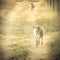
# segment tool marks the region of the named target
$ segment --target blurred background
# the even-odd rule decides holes
[[[0,60],[60,60],[60,0],[0,0]],[[33,30],[36,25],[36,24],[40,25],[44,27],[44,42],[43,46],[38,46],[40,47],[36,48],[35,43],[33,32]]]

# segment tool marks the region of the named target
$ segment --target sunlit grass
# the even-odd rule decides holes
[[[25,60],[23,59],[27,60],[25,59],[30,60],[28,59],[26,58],[30,57],[31,59],[32,60],[36,59],[35,58],[39,60],[39,59],[43,59],[44,56],[46,60],[47,57],[45,56],[47,56],[49,52],[48,51],[49,48],[46,46],[50,43],[51,37],[52,37],[56,34],[53,33],[57,33],[56,32],[54,28],[57,26],[54,25],[56,21],[56,20],[53,18],[57,16],[56,12],[53,12],[51,8],[48,6],[50,5],[48,5],[44,2],[44,4],[42,4],[43,2],[36,2],[34,3],[35,7],[34,10],[31,11],[31,7],[30,3],[25,2],[27,3],[22,2],[24,3],[18,2],[20,3],[16,2],[15,6],[10,9],[12,10],[6,9],[8,10],[4,10],[0,11],[4,14],[1,14],[1,15],[4,19],[5,17],[4,22],[2,25],[4,24],[4,27],[1,26],[1,29],[4,28],[2,32],[4,32],[3,35],[5,32],[4,39],[2,39],[1,44],[5,53],[7,53],[5,54],[9,56],[4,56],[8,58],[6,59],[13,60],[17,60],[15,59],[20,60]],[[36,24],[42,25],[44,27],[46,34],[44,36],[44,45],[39,47],[40,48],[36,48],[35,43],[34,37],[33,34],[33,29]],[[29,55],[30,52],[30,56]]]

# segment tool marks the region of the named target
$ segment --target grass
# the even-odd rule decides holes
[[[55,20],[56,19],[42,18],[42,19],[38,19],[36,14],[36,16],[34,16],[34,13],[37,12],[37,13],[40,16],[40,13],[39,12],[41,11],[38,8],[39,12],[35,11],[35,12],[34,11],[30,12],[30,10],[28,8],[23,8],[22,9],[18,7],[22,7],[19,4],[16,4],[17,6],[16,7],[15,6],[13,7],[14,9],[11,8],[11,11],[8,8],[7,10],[3,10],[3,14],[1,14],[2,18],[0,17],[1,18],[0,25],[1,25],[1,30],[2,30],[3,34],[4,35],[5,30],[2,29],[2,28],[6,29],[8,32],[7,34],[8,36],[4,36],[4,37],[7,37],[4,39],[4,41],[3,41],[3,39],[2,39],[2,42],[4,42],[6,45],[4,46],[2,45],[4,49],[6,48],[6,51],[3,52],[9,53],[11,48],[14,48],[11,50],[12,51],[14,52],[14,54],[11,54],[11,53],[10,54],[12,55],[8,57],[7,56],[8,60],[29,60],[29,59],[32,60],[29,58],[29,53],[31,52],[29,50],[30,47],[29,48],[24,45],[24,43],[27,45],[29,45],[29,43],[32,41],[32,38],[30,38],[30,35],[26,33],[27,32],[29,31],[30,34],[30,30],[32,31],[32,29],[29,28],[32,27],[33,25],[30,24],[30,23],[28,23],[26,20],[29,19],[29,20],[33,20],[34,19],[34,17],[36,17],[37,20],[36,21],[37,24],[42,25],[44,28],[45,29],[45,33],[48,35],[49,34],[50,36],[52,36],[53,32],[57,32],[58,27],[57,27],[58,26],[58,23],[56,23],[57,22],[57,19]],[[54,37],[53,39],[54,39],[53,42],[49,46],[51,50],[51,53],[55,56],[57,57],[55,59],[59,59],[58,57],[60,56],[59,54],[60,53],[59,51],[60,51],[60,44],[59,44],[59,39],[60,39],[59,36],[56,36],[56,38]],[[35,50],[36,48],[34,49],[34,47],[31,48],[31,50],[34,50],[32,51],[33,53],[31,53],[32,58],[35,58],[34,56],[35,56],[34,52],[39,54],[37,54],[37,57],[36,57],[38,60],[42,60],[42,58],[40,59],[40,57],[42,53],[45,56],[44,53],[47,50],[44,50],[44,49],[40,48],[40,50],[37,47],[38,51]],[[10,14],[10,12],[13,12],[14,11],[14,13],[18,13],[16,14],[17,15],[12,17],[12,16],[11,17],[9,16],[8,17],[13,18],[12,20],[14,20],[14,22],[11,21],[8,23],[9,20],[11,20],[11,19],[7,19],[7,17],[6,17],[8,15],[8,12]],[[28,13],[30,12],[33,17],[32,19],[31,18],[29,14],[25,14],[26,12],[25,11],[26,11],[26,9],[28,9],[27,11],[29,11],[29,12],[27,12]],[[7,25],[9,26],[7,28],[11,28],[13,26],[13,29],[9,30],[3,27],[6,27]],[[11,38],[10,35],[8,35],[10,32],[11,31],[12,35],[15,36]],[[26,4],[25,3],[21,5],[23,5],[23,7],[26,7]],[[12,26],[9,25],[10,23],[13,23],[13,25]],[[47,38],[47,40],[44,41],[47,41],[48,40],[49,42],[50,38]],[[28,40],[31,40],[27,42],[28,44],[26,44],[27,38]],[[42,51],[43,50],[44,52],[43,53],[40,52],[40,50]],[[12,42],[11,47],[9,47],[10,46],[10,43]],[[16,42],[17,44],[14,45],[13,43]],[[33,44],[32,42],[30,45],[32,46]],[[25,31],[24,29],[29,29]],[[23,42],[23,40],[26,40],[25,42]],[[17,7],[17,10],[15,10],[16,7]],[[4,19],[4,23],[3,23],[3,19]],[[5,25],[2,27],[3,24]],[[1,35],[2,35],[2,33],[0,32]],[[13,19],[16,18],[16,20]],[[35,21],[32,22],[32,23],[34,22],[35,23]],[[8,46],[8,43],[9,43],[9,46]],[[47,48],[45,45],[44,48],[46,47]],[[5,20],[4,17],[6,18]],[[21,12],[23,12],[22,14]],[[34,12],[33,14],[32,12]],[[29,18],[28,15],[29,15]],[[11,42],[10,39],[11,39]],[[20,11],[18,12],[18,11]],[[10,55],[8,54],[8,55]],[[28,4],[27,4],[28,5]],[[38,5],[37,5],[38,6]],[[14,14],[13,14],[14,15]],[[5,22],[6,22],[6,23]],[[3,23],[3,24],[2,23]],[[5,23],[5,24],[4,23]],[[29,25],[30,24],[30,25]],[[48,33],[48,34],[47,33]],[[32,35],[31,35],[32,36]],[[8,39],[8,40],[7,40]],[[5,40],[6,40],[6,41]],[[5,42],[4,41],[5,41]],[[9,41],[10,41],[10,42]],[[22,42],[21,41],[22,41]],[[7,44],[6,43],[7,43]],[[52,52],[53,51],[53,52]],[[40,54],[41,53],[41,54]],[[39,56],[39,57],[38,57]],[[38,59],[39,58],[39,59]]]
[[[20,45],[15,45],[13,51],[14,51],[14,55],[12,55],[12,56],[7,59],[9,60],[27,60],[27,59],[29,55],[29,51],[27,47],[19,46]]]
[[[53,40],[54,41],[49,44],[49,45],[51,53],[51,60],[53,59],[54,60],[60,60],[60,33],[57,34],[59,35],[54,36]]]
[[[54,19],[48,19],[44,18],[46,19],[40,19],[42,20],[39,19],[36,21],[38,25],[39,25],[43,26],[46,32],[54,32],[58,31],[58,24],[57,19],[53,20]]]

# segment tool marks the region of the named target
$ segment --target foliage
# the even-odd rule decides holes
[[[60,60],[60,33],[56,36],[55,37],[53,42],[51,42],[51,44],[49,46],[51,50],[53,56],[50,58],[53,58],[55,60]]]
[[[49,19],[40,19],[42,20],[38,19],[37,22],[37,24],[43,26],[46,32],[51,32],[58,31],[58,25],[57,20]]]
[[[18,46],[16,45],[14,50],[15,54],[15,55],[9,58],[9,60],[26,60],[28,57],[29,52],[27,48],[25,47]]]

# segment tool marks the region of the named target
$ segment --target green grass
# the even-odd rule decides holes
[[[52,41],[49,45],[51,53],[51,59],[56,60],[60,60],[60,32],[58,35],[54,36],[55,37],[51,39],[53,39],[53,43]]]
[[[54,32],[58,31],[58,23],[56,19],[55,20],[51,19],[41,19],[43,20],[38,19],[36,22],[38,23],[36,24],[43,26],[46,32]]]
[[[14,54],[14,56],[8,58],[8,60],[26,60],[28,58],[29,52],[28,48],[26,47],[16,45],[14,49],[13,48]]]

